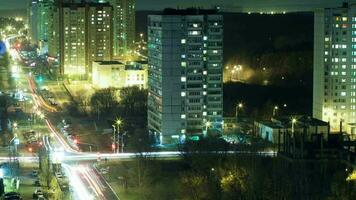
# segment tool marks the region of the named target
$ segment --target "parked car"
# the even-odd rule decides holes
[[[44,198],[44,194],[43,194],[42,190],[38,189],[36,189],[33,194],[33,199],[35,199]]]
[[[34,181],[34,185],[37,186],[41,186],[40,183],[39,179],[37,179]]]
[[[14,192],[8,192],[10,193],[6,193],[4,196],[4,200],[20,200],[22,199],[19,194],[20,193]]]

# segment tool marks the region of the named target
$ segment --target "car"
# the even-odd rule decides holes
[[[56,172],[55,175],[58,179],[64,178],[63,177],[63,176],[60,172]]]
[[[36,177],[38,176],[38,171],[36,170],[32,170],[31,172],[31,176]]]
[[[19,194],[20,193],[14,192],[10,192],[8,193],[7,193],[4,195],[4,199],[7,200],[18,200],[22,199]]]
[[[35,199],[44,198],[44,194],[43,194],[42,190],[38,189],[36,189],[33,194],[33,199]]]
[[[19,196],[13,196],[9,197],[4,197],[4,200],[21,200],[23,199]]]
[[[37,186],[41,186],[39,179],[38,179],[34,181],[34,185]]]

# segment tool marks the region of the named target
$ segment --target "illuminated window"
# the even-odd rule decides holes
[[[181,42],[181,44],[185,44],[186,43],[186,39],[182,39]]]
[[[341,96],[346,96],[346,92],[341,92]]]
[[[181,77],[181,82],[186,82],[186,77]]]
[[[186,96],[186,93],[185,92],[181,92],[181,96],[184,97]]]
[[[185,119],[186,117],[185,113],[184,115],[183,113],[181,116],[181,119]]]
[[[189,30],[188,35],[199,35],[202,33],[199,31],[190,31]]]

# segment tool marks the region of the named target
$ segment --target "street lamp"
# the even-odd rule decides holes
[[[236,122],[238,119],[238,111],[243,108],[243,103],[238,103],[235,108],[235,112]]]
[[[116,153],[116,126],[114,125],[112,125],[113,129],[113,141],[112,145],[113,153]]]
[[[117,131],[118,137],[120,136],[120,125],[122,124],[122,120],[121,119],[117,119],[116,122],[117,127]],[[117,141],[115,140],[114,139],[115,147],[117,145]],[[122,137],[121,137],[122,144],[121,145],[123,145],[123,134]],[[123,147],[121,146],[119,145],[119,148],[121,147],[121,148],[123,152]],[[120,149],[119,150],[118,148],[118,152],[120,152]],[[119,139],[120,139],[120,138],[117,138]],[[119,142],[120,144],[120,141]]]
[[[18,124],[15,122],[13,124],[14,129],[17,129]]]
[[[211,125],[211,122],[209,121],[208,120],[205,124],[205,132],[204,136],[206,136],[208,131],[208,127],[212,126]]]
[[[280,108],[278,106],[274,106],[273,111],[273,116],[275,116],[277,112],[277,110]]]
[[[296,118],[292,118],[292,133],[294,136],[294,126],[297,122],[297,119]]]

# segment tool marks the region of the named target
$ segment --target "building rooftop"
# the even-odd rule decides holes
[[[119,61],[95,61],[95,63],[98,63],[100,65],[113,65],[117,64],[117,65],[121,64],[125,64]]]
[[[292,124],[291,123],[291,118],[293,117],[288,116],[285,116],[281,117],[275,117],[270,120],[258,121],[258,123],[260,123],[266,126],[273,128],[291,128]],[[313,118],[309,116],[296,116],[298,127],[307,126],[313,126],[311,127],[320,126],[328,126],[328,123],[318,119]]]
[[[194,8],[180,9],[166,8],[165,10],[164,8],[162,15],[211,15],[219,13],[217,9],[206,9]]]
[[[65,2],[60,5],[63,7],[68,7],[72,8],[85,7],[85,6],[101,8],[104,7],[112,7],[110,3],[103,3],[87,2],[77,2],[71,3]]]

